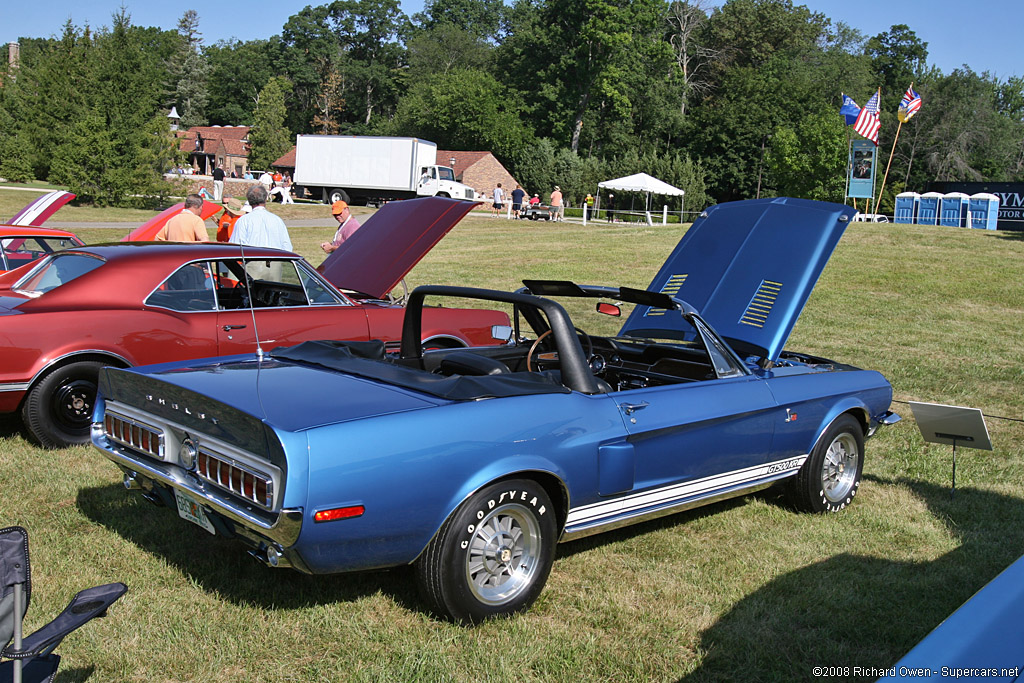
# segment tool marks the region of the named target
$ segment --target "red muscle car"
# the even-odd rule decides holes
[[[35,264],[0,276],[0,413],[19,411],[30,436],[41,445],[52,447],[88,442],[98,369],[106,365],[121,367],[239,353],[321,339],[354,340],[380,339],[396,350],[400,344],[404,308],[386,297],[427,251],[471,209],[474,204],[439,198],[427,198],[386,205],[324,262],[320,273],[296,253],[230,244],[118,243],[71,248],[48,256]],[[437,308],[427,311],[422,334],[424,345],[432,348],[493,345],[507,341],[511,324],[505,312],[477,309]]]
[[[27,264],[54,252],[71,247],[85,244],[71,232],[47,228],[0,225],[0,271],[8,271]]]

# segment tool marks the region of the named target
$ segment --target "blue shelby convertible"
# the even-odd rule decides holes
[[[516,293],[438,286],[414,289],[407,307],[401,354],[388,356],[376,342],[310,342],[265,353],[102,372],[92,442],[124,472],[125,484],[211,532],[240,539],[266,564],[313,573],[341,572],[414,563],[424,596],[440,614],[466,623],[527,608],[541,591],[554,559],[554,544],[781,483],[795,506],[810,511],[837,511],[852,501],[861,479],[865,437],[900,418],[889,411],[892,389],[881,374],[782,349],[810,291],[854,212],[846,206],[790,199],[744,201],[712,207],[691,227],[647,290],[579,285],[569,281],[529,281]],[[465,297],[480,299],[485,308],[506,308],[513,325],[492,331],[509,342],[498,347],[421,351],[420,323],[425,300],[448,305]]]

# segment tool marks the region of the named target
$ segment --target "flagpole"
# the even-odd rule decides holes
[[[898,116],[899,122],[896,135],[895,136],[890,155],[883,178],[881,189],[878,196],[878,203],[880,203],[883,195],[888,173],[890,169],[892,159],[894,155],[894,151],[898,140],[903,123],[902,117]],[[908,91],[913,89],[913,84],[912,82],[908,90]]]
[[[898,128],[894,140],[884,175],[883,180],[876,205],[880,204],[886,183],[887,177],[894,154],[895,147],[899,137],[903,122],[899,121]]]
[[[877,207],[877,203],[874,199],[874,186],[875,174],[872,172],[872,197],[867,200],[867,209],[866,213],[878,213]],[[880,120],[880,86],[876,92],[878,97],[877,110],[877,115]],[[876,137],[875,144],[877,153],[878,144],[877,140],[879,135],[876,132]],[[873,205],[875,209],[871,209]]]

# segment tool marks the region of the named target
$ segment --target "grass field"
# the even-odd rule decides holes
[[[31,533],[34,593],[28,624],[35,628],[56,614],[77,589],[121,579],[131,590],[104,618],[85,627],[62,644],[62,682],[75,681],[792,681],[813,679],[812,667],[849,667],[849,679],[868,679],[854,670],[888,666],[1024,551],[1024,363],[1024,235],[949,229],[855,223],[847,229],[787,347],[882,371],[892,381],[901,422],[868,442],[864,480],[854,505],[837,515],[818,516],[795,513],[773,494],[752,496],[561,546],[548,584],[530,613],[470,629],[430,618],[407,569],[315,578],[256,564],[238,545],[215,538],[123,490],[118,469],[87,447],[46,452],[26,443],[15,420],[0,421],[0,525],[23,524]],[[520,223],[471,216],[458,226],[410,275],[409,284],[448,283],[511,289],[528,276],[645,287],[683,231],[678,227]],[[956,498],[950,498],[950,448],[923,443],[910,415],[907,399],[980,407],[989,417],[994,452],[960,450]],[[330,229],[293,229],[295,248],[318,264],[318,245]],[[78,233],[89,242],[109,239],[109,231],[82,228]],[[786,244],[765,244],[765,260]]]

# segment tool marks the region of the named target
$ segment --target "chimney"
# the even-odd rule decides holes
[[[8,58],[9,66],[12,70],[18,67],[20,62],[20,46],[18,42],[11,42],[7,44],[8,50]]]

